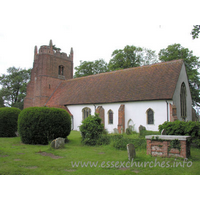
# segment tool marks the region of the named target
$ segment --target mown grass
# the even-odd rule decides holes
[[[80,133],[76,131],[72,131],[68,138],[69,138],[69,142],[66,144],[64,149],[59,149],[55,150],[50,148],[49,145],[27,145],[22,143],[19,137],[11,138],[0,138],[0,174],[11,175],[149,175],[153,174],[158,175],[196,175],[200,174],[200,149],[191,147],[191,156],[188,161],[188,167],[186,163],[183,168],[182,166],[175,167],[178,162],[184,163],[182,158],[167,158],[153,157],[149,155],[146,155],[146,147],[136,148],[136,159],[133,161],[138,165],[139,161],[140,166],[133,166],[131,167],[129,162],[128,167],[124,166],[128,163],[128,156],[126,150],[118,150],[113,147],[112,144],[99,146],[82,146]],[[83,162],[94,162],[98,167],[90,167],[72,166],[72,162]],[[43,152],[60,157],[62,158],[55,159],[49,156],[45,156],[41,154]],[[135,134],[128,136],[123,136],[125,137],[135,139],[139,137]],[[152,162],[153,167],[149,167],[148,163]],[[165,167],[161,166],[161,163],[165,163]],[[146,161],[146,168],[144,165]],[[158,161],[160,165],[159,167]]]

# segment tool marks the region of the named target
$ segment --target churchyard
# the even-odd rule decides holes
[[[173,157],[169,158],[155,157],[147,154],[146,144],[142,143],[141,145],[135,145],[136,157],[131,163],[128,158],[127,150],[123,150],[117,149],[113,146],[113,142],[107,145],[101,145],[89,146],[85,145],[81,142],[82,138],[80,132],[76,131],[72,131],[68,137],[68,142],[60,149],[54,149],[49,146],[51,145],[31,145],[22,143],[20,137],[0,138],[0,174],[3,175],[155,175],[196,175],[200,174],[200,149],[191,146],[191,155],[189,159],[185,160],[182,158],[177,158]],[[124,134],[123,138],[135,139],[139,139],[139,134],[128,135]],[[114,137],[111,133],[110,137]]]

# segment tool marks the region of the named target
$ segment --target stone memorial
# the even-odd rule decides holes
[[[140,125],[139,128],[139,133],[142,133],[140,132],[147,129],[143,126],[141,125]]]
[[[119,133],[118,129],[116,128],[113,129],[115,134]]]
[[[65,138],[57,138],[51,142],[50,146],[55,149],[63,148],[65,144]]]
[[[164,128],[161,133],[161,135],[167,135],[166,130]]]
[[[127,144],[128,160],[129,158],[130,161],[136,157],[136,155],[135,148],[133,144]]]

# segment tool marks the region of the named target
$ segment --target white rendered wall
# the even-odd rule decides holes
[[[82,119],[82,109],[86,107],[90,108],[91,110],[91,114],[94,115],[95,110],[98,106],[102,106],[104,109],[105,129],[107,129],[110,133],[114,132],[114,128],[118,128],[118,110],[120,106],[120,105],[124,104],[125,106],[125,130],[128,126],[128,121],[131,119],[134,125],[135,131],[139,132],[139,126],[141,125],[145,126],[147,130],[158,131],[158,126],[166,121],[167,121],[167,105],[166,101],[162,100],[163,101],[142,101],[138,102],[118,103],[107,104],[83,105],[75,105],[67,106],[73,116],[73,124],[74,130],[79,130],[79,126],[81,125]],[[150,125],[148,125],[147,120],[147,116],[146,112],[150,107],[154,112],[154,124]],[[108,124],[108,112],[110,109],[114,112],[113,118],[113,124]],[[168,107],[168,121],[170,116],[169,106]],[[172,103],[172,101],[168,101],[168,103]]]
[[[185,83],[186,87],[186,93],[187,113],[186,121],[192,121],[192,99],[189,85],[186,70],[185,65],[183,64],[178,81],[176,87],[173,99],[174,103],[176,106],[177,110],[177,114],[178,120],[182,121],[181,115],[180,100],[180,96],[181,86],[183,82]]]
[[[167,121],[167,105],[166,101],[139,101],[141,102],[126,103],[125,106],[125,125],[126,129],[128,126],[128,122],[130,119],[132,120],[134,125],[135,131],[139,132],[139,127],[140,125],[144,126],[148,130],[154,131],[158,131],[158,126],[166,121]],[[146,113],[149,108],[151,108],[154,112],[154,124],[150,125],[147,121],[147,113]],[[168,121],[169,119],[170,114],[169,109],[169,105],[168,107]],[[172,101],[168,101],[168,103],[172,103]]]

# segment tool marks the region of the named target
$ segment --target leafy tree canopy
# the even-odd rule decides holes
[[[200,29],[200,25],[194,25],[191,33],[194,40],[195,39],[199,37]]]
[[[0,85],[2,86],[2,90],[1,88],[0,93],[4,102],[4,105],[8,107],[16,107],[20,109],[23,109],[23,104],[26,93],[27,84],[30,79],[30,77],[31,69],[26,70],[24,69],[12,67],[11,67],[7,69],[7,73],[9,74],[4,74],[1,76],[0,77]]]
[[[161,49],[159,53],[159,59],[162,61],[169,61],[179,59],[183,59],[185,64],[188,77],[189,81],[190,88],[193,101],[193,105],[200,105],[200,98],[199,96],[200,92],[199,88],[200,88],[199,74],[198,70],[200,66],[200,64],[199,57],[197,57],[193,55],[193,51],[191,51],[187,48],[182,47],[180,44],[172,44],[174,45],[170,45],[165,49]]]
[[[74,70],[76,70],[74,78],[86,76],[90,75],[97,74],[105,72],[109,71],[108,70],[107,63],[102,59],[98,60],[92,61],[85,61],[83,62],[81,61],[79,66],[74,68],[76,69]]]
[[[4,101],[1,94],[1,89],[0,92],[0,108],[3,107],[4,107]]]
[[[57,47],[55,46],[57,45],[53,45],[53,50],[57,51],[61,51],[61,49]]]
[[[141,66],[144,65],[148,65],[157,62],[157,57],[155,53],[156,52],[149,49],[134,46],[130,46],[128,45],[123,48],[125,49],[121,49],[113,51],[111,60],[110,61],[108,65],[108,68],[112,71],[120,69],[124,69],[128,68]]]

